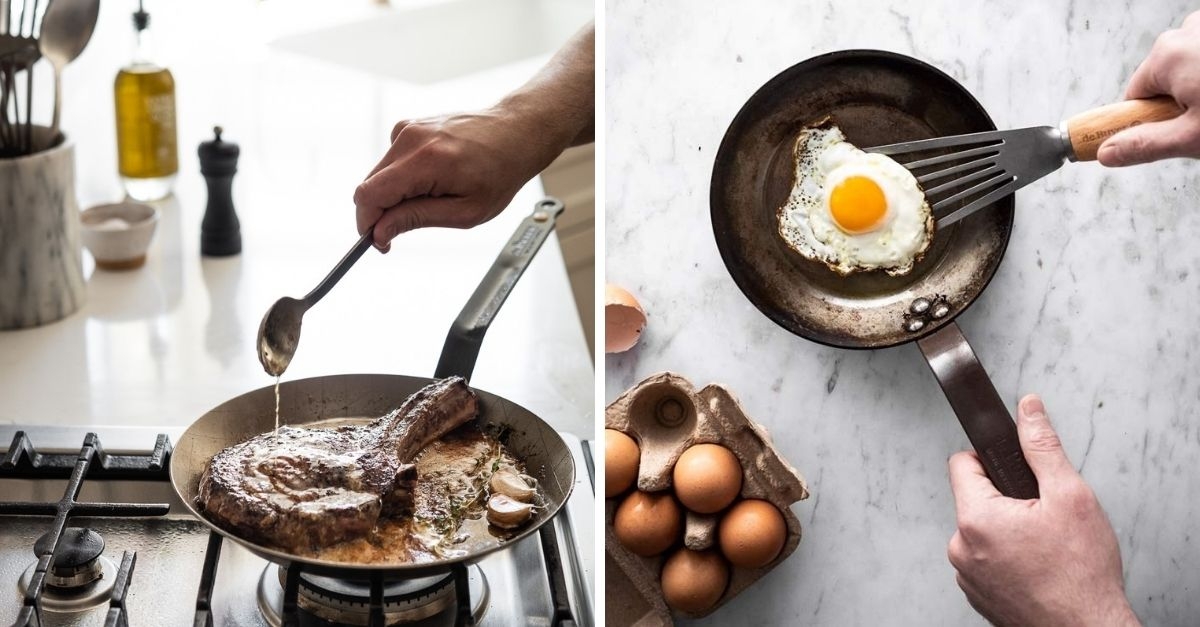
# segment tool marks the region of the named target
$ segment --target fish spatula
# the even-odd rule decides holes
[[[1138,124],[1173,119],[1184,110],[1169,96],[1146,99],[1136,99],[1102,106],[1076,115],[1062,122],[1056,127],[1048,126],[950,136],[865,148],[866,152],[885,154],[897,160],[915,175],[931,205],[938,228],[947,226],[1060,168],[1065,161],[1090,161],[1096,159],[1099,147],[1104,140],[1122,130]]]

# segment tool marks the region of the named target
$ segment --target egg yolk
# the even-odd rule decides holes
[[[832,189],[829,200],[830,209],[834,222],[839,228],[848,233],[861,233],[873,230],[879,226],[887,212],[887,203],[883,192],[879,185],[869,178],[862,176],[849,176]]]

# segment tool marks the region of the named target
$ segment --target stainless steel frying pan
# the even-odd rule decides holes
[[[527,473],[538,479],[544,503],[531,522],[503,544],[466,540],[460,547],[466,554],[433,562],[369,564],[314,559],[248,541],[208,520],[195,504],[200,476],[207,463],[217,452],[274,428],[274,387],[269,386],[235,397],[204,414],[184,432],[171,457],[170,474],[175,490],[191,512],[217,532],[264,558],[288,568],[298,565],[304,572],[342,578],[416,577],[449,571],[457,565],[472,563],[533,533],[554,517],[568,497],[574,484],[575,468],[569,449],[555,430],[529,410],[494,394],[477,389],[481,408],[478,423],[485,430],[500,433],[508,449],[525,462]],[[455,375],[470,378],[486,329],[553,227],[564,206],[552,198],[537,203],[533,212],[520,225],[450,329],[434,378],[396,375],[366,374],[317,377],[282,383],[280,417],[288,425],[303,425],[334,418],[376,417],[391,411],[416,391],[437,379]]]
[[[1003,257],[1012,229],[1014,202],[1012,195],[935,234],[932,246],[910,274],[896,278],[877,271],[843,277],[791,250],[777,234],[776,213],[794,183],[790,148],[801,128],[831,116],[852,143],[861,147],[996,129],[989,116],[969,92],[946,74],[923,62],[899,54],[868,50],[849,50],[820,55],[785,70],[759,89],[742,108],[726,132],[716,157],[710,192],[710,209],[715,238],[727,269],[748,299],[774,322],[809,340],[841,348],[872,349],[917,342],[995,485],[1005,495],[1030,499],[1038,496],[1036,481],[1023,456],[1010,414],[954,320],[987,286]]]

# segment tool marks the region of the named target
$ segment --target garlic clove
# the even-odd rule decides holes
[[[535,482],[532,478],[517,473],[507,468],[503,468],[492,474],[489,485],[493,494],[501,494],[521,502],[528,503],[532,502],[536,494]]]
[[[495,494],[488,499],[487,506],[487,519],[490,524],[506,529],[514,529],[524,524],[531,518],[534,506],[530,504],[521,502],[502,494]]]

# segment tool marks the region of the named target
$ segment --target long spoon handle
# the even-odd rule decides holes
[[[61,77],[62,69],[57,63],[53,65],[55,90],[53,114],[51,124],[49,141],[52,145],[55,141],[59,131],[62,94],[62,84]]]
[[[32,135],[33,83],[33,64],[31,63],[26,69],[26,104],[25,119],[23,151],[28,154],[33,152]]]
[[[9,115],[9,93],[10,81],[6,66],[0,62],[0,155],[6,156],[10,148],[11,142],[8,129],[10,124]]]
[[[311,307],[328,293],[372,244],[373,227],[367,230],[345,256],[339,261],[325,278],[310,292],[303,299],[307,307]]]

